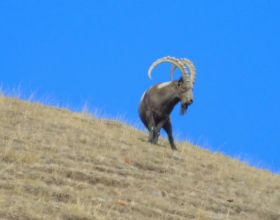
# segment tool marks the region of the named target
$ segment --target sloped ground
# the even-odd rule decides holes
[[[9,98],[0,97],[0,219],[61,219],[70,220],[83,219],[158,219],[243,220],[280,220],[280,177],[265,171],[255,169],[219,154],[215,154],[186,143],[178,144],[179,152],[172,152],[167,142],[163,139],[158,146],[149,145],[146,141],[147,135],[133,128],[116,121],[102,120],[61,109],[53,108]]]

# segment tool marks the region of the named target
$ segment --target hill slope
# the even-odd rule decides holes
[[[172,152],[166,140],[160,140],[160,144],[156,146],[151,145],[146,142],[146,134],[116,121],[100,120],[81,114],[7,98],[0,97],[0,196],[0,219],[7,219],[118,219],[178,219],[223,220],[227,219],[238,220],[280,220],[280,177],[265,171],[255,169],[219,154],[214,154],[187,143],[178,144],[179,152]]]

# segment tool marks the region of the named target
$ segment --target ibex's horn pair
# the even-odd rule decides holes
[[[151,80],[151,75],[154,68],[159,64],[164,62],[168,62],[173,64],[171,69],[170,71],[170,75],[172,81],[174,73],[174,72],[176,68],[179,68],[185,80],[190,79],[190,81],[194,82],[195,80],[195,68],[193,64],[189,59],[183,58],[178,59],[178,58],[168,56],[166,57],[160,58],[155,61],[150,67],[148,71],[148,75]],[[186,66],[190,72],[188,76],[188,74],[186,70]]]

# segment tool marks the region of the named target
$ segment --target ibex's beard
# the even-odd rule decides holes
[[[183,115],[184,115],[188,107],[188,104],[186,103],[182,103],[181,105],[180,114]]]

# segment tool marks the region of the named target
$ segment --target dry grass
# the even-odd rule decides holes
[[[160,144],[156,146],[146,143],[147,135],[133,128],[116,121],[102,120],[82,114],[73,113],[63,109],[53,108],[0,96],[0,219],[63,219],[67,220],[108,219],[184,219],[207,220],[280,220],[280,177],[265,171],[252,168],[236,160],[231,159],[219,154],[215,154],[186,143],[178,144],[179,152],[172,152],[166,140],[160,140]]]

